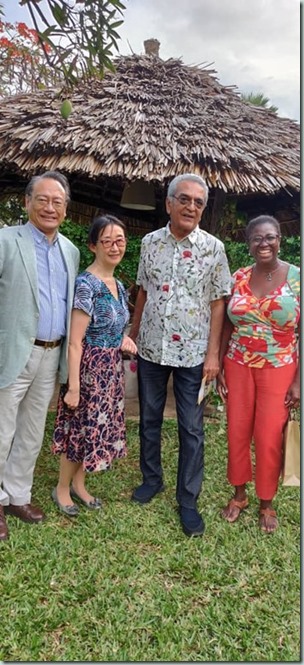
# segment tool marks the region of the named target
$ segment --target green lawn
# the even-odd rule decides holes
[[[249,494],[251,506],[234,525],[230,525],[220,518],[220,510],[230,496],[231,491],[225,478],[226,449],[224,416],[206,419],[205,480],[199,504],[206,523],[206,534],[201,538],[188,539],[181,531],[175,505],[175,484],[177,453],[176,421],[166,420],[163,431],[163,458],[165,473],[166,491],[144,507],[130,502],[131,489],[139,482],[137,422],[128,421],[129,454],[108,472],[89,477],[89,488],[104,500],[103,510],[94,514],[83,509],[75,522],[60,514],[50,499],[50,492],[57,481],[58,459],[51,456],[49,450],[54,414],[49,414],[43,450],[36,469],[34,498],[48,513],[48,521],[39,525],[27,525],[9,516],[10,540],[0,544],[1,577],[0,659],[7,661],[212,661],[254,661],[291,662],[300,660],[300,501],[298,488],[280,488],[276,502],[281,527],[272,535],[261,534],[257,525],[258,504],[251,486]]]

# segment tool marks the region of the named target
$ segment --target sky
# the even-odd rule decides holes
[[[216,72],[219,82],[224,85],[235,85],[241,93],[260,92],[270,99],[271,103],[278,107],[280,116],[300,121],[300,8],[304,14],[303,4],[299,0],[122,0],[126,8],[123,15],[124,23],[118,30],[121,38],[118,43],[120,54],[144,53],[143,41],[154,36],[160,43],[159,56],[165,60],[169,58],[179,58],[187,65],[210,64]],[[25,6],[19,7],[19,0],[0,0],[0,4],[4,5],[6,19],[12,21],[18,20],[31,24],[28,11]]]

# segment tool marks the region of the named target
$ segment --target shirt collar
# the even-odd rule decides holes
[[[170,225],[170,220],[166,226],[166,237],[172,236],[171,237],[177,242],[184,242],[185,240],[189,240],[192,246],[193,245],[194,245],[198,238],[199,230],[199,225],[198,225],[193,229],[189,235],[185,236],[182,240],[178,241],[175,237],[171,232]]]
[[[32,233],[35,240],[40,244],[45,240],[49,243],[49,241],[46,235],[39,229],[29,220],[26,224],[30,229]],[[56,234],[51,243],[51,244],[55,244],[58,240],[58,234],[56,231]]]

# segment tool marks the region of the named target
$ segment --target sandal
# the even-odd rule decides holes
[[[249,503],[248,498],[244,497],[246,498],[240,501],[233,498],[229,501],[226,507],[222,510],[221,514],[223,518],[227,521],[231,523],[235,522],[238,518],[241,512],[248,507]]]
[[[278,522],[276,512],[274,509],[268,507],[263,509],[260,509],[259,514],[260,515],[259,520],[259,525],[262,531],[266,533],[273,533],[278,527]]]

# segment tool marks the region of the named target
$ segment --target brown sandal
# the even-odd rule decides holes
[[[259,520],[259,525],[262,531],[266,533],[273,533],[278,527],[278,522],[276,512],[274,509],[268,507],[263,509],[260,509],[259,514],[260,515]]]
[[[238,518],[241,512],[248,507],[249,503],[247,496],[246,498],[241,501],[239,501],[234,498],[233,498],[228,502],[227,506],[223,509],[221,514],[223,518],[227,521],[231,523],[235,522]],[[232,511],[233,511],[233,513],[232,517],[229,517],[229,516],[225,514],[227,510]]]

